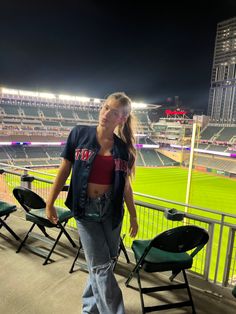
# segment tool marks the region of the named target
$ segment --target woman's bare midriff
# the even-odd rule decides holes
[[[111,187],[111,185],[105,185],[92,183],[88,183],[87,193],[89,197],[94,198],[100,197],[101,196],[105,193],[108,192]]]

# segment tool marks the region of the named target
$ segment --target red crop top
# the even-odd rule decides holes
[[[97,155],[94,160],[92,166],[92,167],[88,181],[88,183],[91,183],[108,185],[112,184],[113,179],[114,167],[114,161],[113,156],[107,156]]]

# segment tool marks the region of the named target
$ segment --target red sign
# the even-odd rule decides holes
[[[173,111],[169,109],[167,109],[166,111],[165,109],[165,114],[168,115],[183,115],[187,114],[187,111],[181,110],[173,110]]]

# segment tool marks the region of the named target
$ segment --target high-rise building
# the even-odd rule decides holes
[[[222,22],[218,23],[215,44],[214,57],[211,80],[211,86],[209,95],[208,114],[210,117],[212,122],[227,124],[236,124],[236,17]]]

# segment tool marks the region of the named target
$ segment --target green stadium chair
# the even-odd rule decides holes
[[[208,241],[209,237],[207,231],[199,227],[190,225],[186,225],[167,230],[158,235],[153,240],[134,240],[132,246],[136,261],[136,265],[130,274],[125,284],[130,288],[129,283],[135,274],[137,276],[142,308],[142,313],[155,312],[179,307],[190,306],[192,307],[192,313],[196,313],[195,310],[186,274],[185,269],[190,269],[192,266],[194,256],[203,248]],[[187,289],[188,300],[183,302],[173,302],[152,306],[145,306],[143,294],[147,294],[160,291],[167,291],[175,289]],[[171,281],[182,271],[184,279],[184,283],[176,284],[171,283],[170,285],[142,288],[140,272],[142,270],[149,273],[172,271]]]
[[[26,220],[32,222],[31,226],[25,237],[18,248],[17,253],[21,250],[23,246],[27,246],[30,250],[39,255],[45,257],[44,265],[46,265],[50,259],[50,257],[58,242],[63,233],[72,245],[74,248],[76,245],[66,230],[65,227],[68,221],[72,216],[71,211],[60,207],[56,207],[58,218],[59,220],[57,224],[53,224],[46,218],[45,213],[45,209],[46,205],[44,200],[37,194],[31,190],[23,187],[17,187],[13,189],[13,193],[15,197],[20,204],[26,211]],[[49,253],[46,251],[39,248],[35,248],[31,246],[25,244],[27,239],[30,235],[34,237],[47,243],[52,245]],[[56,239],[51,238],[46,232],[46,228],[58,228],[60,231]],[[45,236],[45,237],[38,235],[31,234],[36,224]]]
[[[10,215],[12,213],[16,211],[17,209],[15,205],[10,204],[6,202],[0,201],[0,230],[3,227],[9,231],[15,239],[19,241],[20,239],[12,229],[7,225],[6,220]]]

